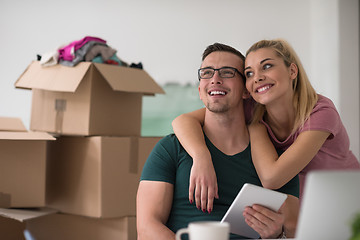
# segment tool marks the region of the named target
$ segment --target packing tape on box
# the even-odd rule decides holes
[[[138,172],[139,151],[139,138],[137,137],[130,137],[130,157],[129,172],[132,173],[137,174]]]
[[[0,208],[9,208],[11,204],[11,195],[9,194],[4,193],[0,192]]]
[[[66,110],[66,100],[64,99],[56,99],[55,102],[56,120],[55,118],[55,129],[56,133],[61,133],[62,131],[63,121],[64,113]]]

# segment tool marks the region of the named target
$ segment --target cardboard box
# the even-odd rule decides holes
[[[10,208],[11,200],[11,195],[9,194],[5,194],[0,192],[0,208]]]
[[[55,138],[48,134],[43,132],[27,132],[20,119],[8,118],[0,118],[0,173],[0,192],[2,192],[3,196],[10,195],[10,207],[40,207],[45,206],[46,162],[46,145],[49,140],[55,140]],[[4,131],[7,129],[12,131]]]
[[[29,210],[19,209],[6,209],[0,208],[0,239],[13,240],[25,240],[25,235],[24,231],[26,230],[26,225],[27,221],[45,216],[51,214],[55,214],[56,210],[45,208],[41,208]]]
[[[27,130],[20,118],[8,117],[0,117],[0,131],[4,131],[19,132],[26,132]]]
[[[20,222],[13,219],[8,218],[4,217],[0,217],[0,239],[13,240],[25,240],[24,233],[23,233],[25,229],[25,223]]]
[[[140,176],[145,159],[161,137],[106,137],[102,136],[86,137],[71,137],[61,136],[56,141],[49,144],[49,152],[47,178],[47,206],[58,210],[64,213],[103,218],[110,217],[118,217],[135,215],[136,211],[136,194]]]
[[[27,221],[26,227],[35,240],[41,240],[84,240],[137,240],[136,223],[136,219],[134,216],[128,217],[105,219],[99,219],[73,215],[65,214],[55,214]]]
[[[68,67],[59,64],[51,67],[42,67],[38,61],[33,61],[15,83],[16,88],[33,89],[30,130],[49,132],[64,135],[80,135],[84,136],[97,135],[128,136],[140,136],[141,132],[141,117],[142,95],[153,95],[156,93],[164,93],[163,89],[143,70],[134,68],[87,62],[82,62],[74,67]]]
[[[89,240],[134,240],[137,238],[136,225],[136,220],[135,216],[128,216],[119,218],[103,219],[86,217],[67,214],[59,214],[56,210],[47,208],[29,209],[0,209],[0,239],[13,240],[25,240],[24,231],[26,230],[34,240],[80,240],[84,239]]]

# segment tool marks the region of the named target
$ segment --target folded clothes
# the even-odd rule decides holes
[[[67,66],[71,66],[72,67],[78,64],[79,62],[84,61],[85,57],[85,56],[91,48],[97,45],[100,45],[107,46],[106,44],[101,42],[95,41],[90,41],[88,42],[87,42],[80,48],[75,52],[74,57],[72,61],[65,60],[63,59],[59,59],[60,64]]]
[[[73,60],[75,56],[75,52],[79,49],[85,44],[90,41],[94,41],[106,44],[106,41],[100,38],[88,36],[76,41],[74,41],[64,47],[63,47],[58,50],[59,52],[59,59],[65,60],[67,61],[71,61]]]
[[[114,49],[108,46],[100,45],[96,45],[92,47],[91,47],[85,56],[85,61],[90,61],[94,58],[99,55],[102,57],[103,61],[108,61],[117,51]]]
[[[42,55],[40,59],[40,64],[45,67],[56,65],[58,62],[58,60],[59,54],[57,50],[52,50],[54,51],[50,51],[43,54]]]

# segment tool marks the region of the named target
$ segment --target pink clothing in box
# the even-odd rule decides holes
[[[59,59],[62,59],[67,61],[71,61],[74,59],[75,53],[78,49],[79,49],[85,44],[90,41],[95,41],[106,44],[106,41],[100,38],[88,36],[80,40],[74,41],[64,47],[63,47],[58,50],[59,54]]]

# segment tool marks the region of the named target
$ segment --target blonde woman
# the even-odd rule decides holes
[[[248,128],[250,134],[251,150],[253,162],[263,186],[272,189],[278,189],[298,174],[300,179],[300,201],[302,194],[306,175],[310,170],[327,169],[360,169],[359,162],[349,149],[349,138],[336,109],[331,100],[315,92],[297,55],[290,45],[284,40],[262,40],[251,46],[246,55],[244,74],[246,79],[246,88],[255,102],[250,107],[252,118],[245,114],[251,122]],[[174,131],[183,146],[193,158],[193,165],[190,178],[189,197],[190,202],[194,202],[203,209],[211,209],[213,199],[218,197],[216,176],[209,153],[205,145],[201,128],[204,117],[204,109],[180,115],[173,122]],[[278,156],[276,149],[283,150],[282,154]]]

